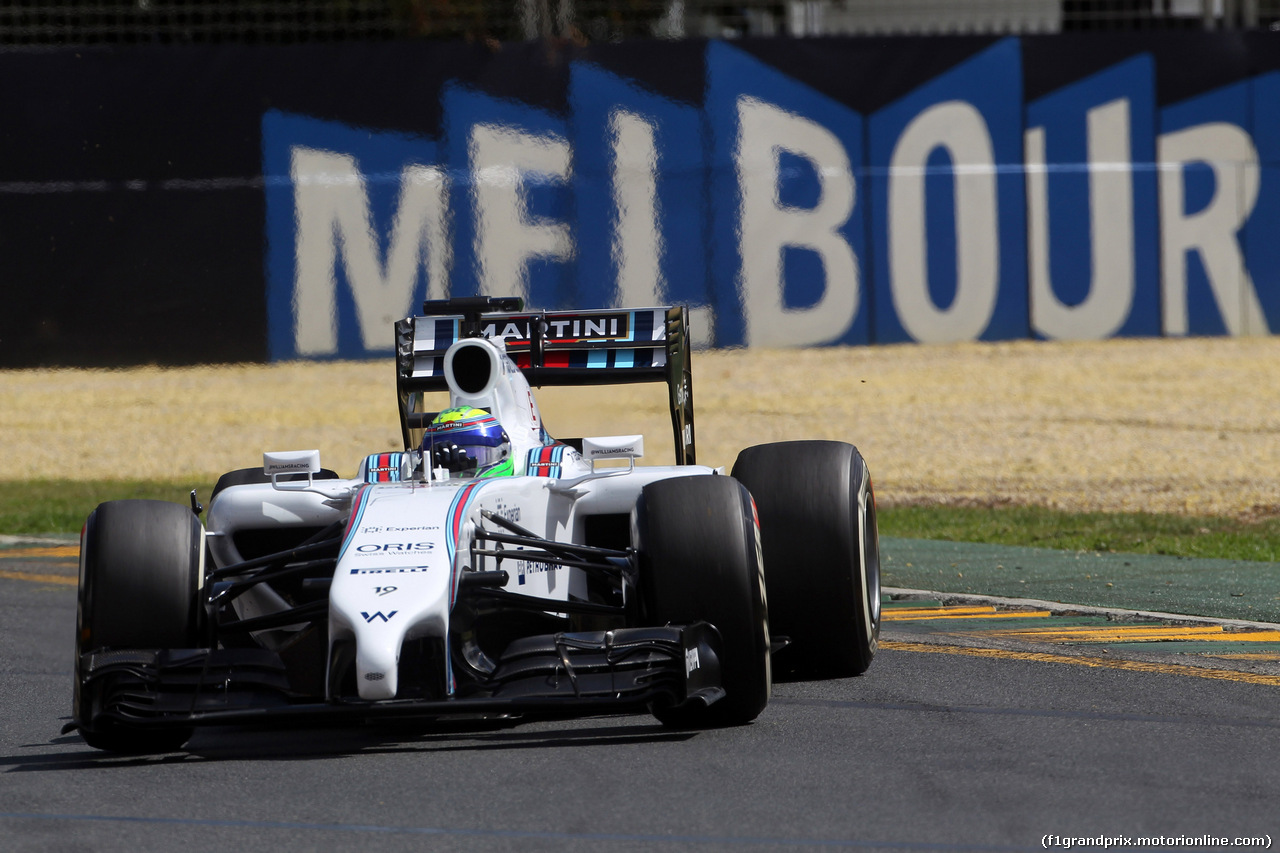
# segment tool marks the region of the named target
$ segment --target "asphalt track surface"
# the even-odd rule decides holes
[[[1199,678],[1184,667],[1084,666],[1078,651],[1009,642],[967,643],[923,623],[885,622],[885,645],[866,676],[838,681],[777,684],[769,707],[752,726],[694,733],[670,732],[645,716],[534,723],[486,730],[320,729],[281,732],[201,729],[182,753],[142,758],[107,756],[58,731],[69,715],[75,565],[35,556],[0,568],[0,851],[26,851],[601,850],[1041,850],[1047,836],[1142,840],[1146,837],[1280,840],[1280,684],[1226,675]],[[1222,844],[1163,844],[1143,849],[1224,849]]]

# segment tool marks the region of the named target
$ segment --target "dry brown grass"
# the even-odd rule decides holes
[[[842,439],[858,444],[871,465],[881,502],[1029,503],[1074,510],[1147,511],[1243,516],[1275,512],[1280,504],[1280,337],[837,348],[790,351],[708,351],[693,358],[699,462],[729,466],[744,445],[797,437]],[[349,476],[365,453],[395,447],[399,440],[392,364],[387,360],[319,364],[301,363],[174,369],[1,371],[0,376],[0,478],[214,478],[225,470],[259,464],[262,450],[320,448],[325,464]],[[545,389],[538,395],[548,427],[561,436],[644,432],[650,463],[670,462],[672,438],[662,386],[622,386],[602,389]]]

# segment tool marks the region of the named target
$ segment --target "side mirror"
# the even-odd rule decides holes
[[[598,460],[621,459],[628,460],[630,466],[634,466],[634,459],[643,457],[643,435],[627,435],[623,436],[587,437],[582,439],[582,456],[591,462],[593,467]]]
[[[284,490],[302,490],[312,487],[313,475],[321,471],[320,454],[318,449],[295,451],[265,452],[263,456],[263,473],[270,478],[273,488]],[[306,474],[306,481],[297,485],[289,485],[279,479],[283,475]]]

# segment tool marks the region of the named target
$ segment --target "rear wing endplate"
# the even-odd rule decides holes
[[[463,338],[480,336],[503,340],[508,354],[532,386],[602,385],[665,381],[668,386],[677,465],[695,463],[693,400],[687,309],[683,306],[627,309],[544,311],[523,312],[520,298],[466,297],[424,302],[423,314],[396,322],[397,385],[403,436],[406,450],[419,446],[428,413],[422,404],[423,393],[449,390],[444,373],[444,356],[450,345]]]

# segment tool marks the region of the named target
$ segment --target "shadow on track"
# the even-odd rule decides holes
[[[358,754],[383,754],[609,747],[623,745],[682,742],[697,737],[697,732],[670,730],[656,723],[605,726],[549,732],[544,730],[512,731],[513,726],[537,723],[527,720],[511,720],[365,726],[352,728],[296,727],[289,729],[212,727],[198,730],[181,751],[148,755],[117,754],[93,750],[74,734],[56,737],[45,743],[24,745],[22,749],[43,749],[49,746],[80,747],[76,752],[0,756],[0,772],[102,769],[191,762],[251,760],[260,761],[298,761],[340,758]]]

